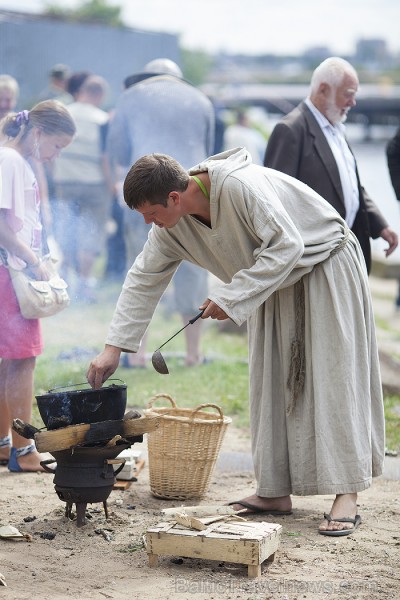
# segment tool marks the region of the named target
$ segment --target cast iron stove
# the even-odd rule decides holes
[[[42,465],[47,471],[52,471],[48,465],[57,462],[53,481],[56,493],[60,499],[66,503],[65,516],[72,519],[72,506],[76,505],[77,526],[80,527],[86,524],[86,508],[88,503],[95,503],[102,502],[106,518],[108,518],[107,500],[114,486],[118,472],[124,467],[125,460],[116,458],[122,451],[128,448],[134,443],[143,441],[143,435],[121,439],[111,446],[101,444],[74,447],[60,451],[50,451],[54,459],[42,461]],[[118,468],[114,470],[114,464],[120,464]]]

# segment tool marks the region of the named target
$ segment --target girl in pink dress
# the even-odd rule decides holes
[[[36,319],[25,319],[21,314],[6,264],[18,269],[29,269],[37,279],[46,280],[51,277],[41,257],[42,226],[40,216],[40,198],[36,178],[28,162],[29,157],[41,162],[47,162],[57,157],[62,149],[71,142],[75,131],[75,125],[67,109],[60,102],[49,100],[38,104],[30,111],[22,111],[17,114],[11,113],[0,122],[0,135],[7,140],[0,147],[0,257],[0,360],[0,460],[12,472],[43,470],[40,464],[42,458],[31,441],[27,446],[26,440],[11,429],[13,419],[18,418],[29,423],[31,419],[36,356],[40,355],[43,349],[40,321]]]

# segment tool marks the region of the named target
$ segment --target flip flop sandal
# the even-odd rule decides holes
[[[235,501],[228,503],[228,506],[233,505],[238,505],[244,508],[248,509],[248,512],[241,513],[241,515],[261,514],[277,516],[284,516],[291,515],[293,511],[282,511],[270,509],[271,510],[265,510],[251,504],[251,503],[244,501]]]
[[[17,459],[20,457],[28,454],[35,451],[35,444],[30,444],[28,445],[17,449],[14,447],[11,448],[9,461],[8,462],[8,468],[10,472],[19,473],[26,472],[19,464]]]
[[[324,517],[328,522],[334,521],[342,523],[352,523],[353,527],[349,529],[337,530],[318,530],[321,535],[336,537],[349,535],[355,531],[361,523],[361,515],[356,515],[354,519],[352,518],[332,518],[331,515],[324,513]]]

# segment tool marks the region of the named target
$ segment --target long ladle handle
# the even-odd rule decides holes
[[[200,313],[193,318],[189,320],[187,324],[179,330],[171,337],[160,346],[157,350],[159,350],[175,337],[181,332],[189,325],[195,323],[203,314],[205,309],[203,309]]]
[[[204,308],[200,313],[193,318],[189,320],[188,324],[194,324],[203,314],[205,310]],[[185,328],[187,326],[186,324]]]

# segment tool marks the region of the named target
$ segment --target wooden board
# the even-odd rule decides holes
[[[142,470],[145,464],[145,460],[143,459],[139,459],[135,464],[135,472],[136,476],[138,476]]]
[[[125,491],[131,487],[132,481],[130,480],[116,480],[113,486],[113,490]]]
[[[117,490],[124,491],[130,488],[132,482],[137,481],[138,476],[142,470],[145,464],[145,459],[141,459],[136,461],[135,466],[135,476],[130,480],[116,480],[113,487],[113,490]]]
[[[99,423],[73,425],[49,431],[41,431],[34,436],[36,447],[39,452],[50,452],[64,450],[74,446],[80,445],[91,442],[108,441],[116,435],[120,435],[123,437],[132,437],[142,435],[154,430],[160,425],[161,417],[141,417],[134,419],[127,419],[116,421],[107,421]]]
[[[208,529],[201,531],[191,530],[170,522],[164,522],[146,531],[146,550],[149,556],[149,564],[153,567],[157,565],[157,555],[175,555],[184,557],[199,558],[244,564],[248,566],[248,577],[259,577],[261,573],[261,564],[266,560],[272,561],[275,553],[279,546],[282,526],[278,524],[263,522],[247,522],[241,523],[231,523],[213,524]]]
[[[184,506],[162,509],[161,512],[162,518],[169,521],[174,521],[177,514],[183,512],[188,516],[199,518],[213,516],[224,516],[240,514],[243,510],[244,513],[247,509],[242,509],[236,512],[230,505],[197,505],[193,506]]]
[[[235,521],[244,521],[246,520],[238,515],[227,516],[225,515],[221,515],[206,517],[198,518],[189,516],[183,512],[175,514],[175,519],[178,524],[182,525],[187,528],[202,531],[209,529],[209,526],[220,521],[224,521],[225,523]]]

